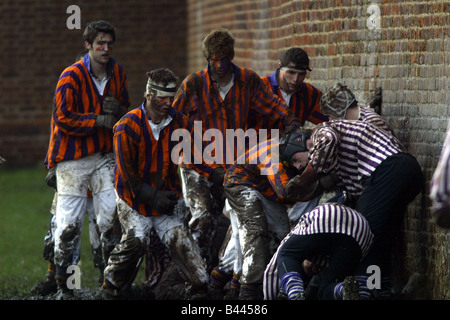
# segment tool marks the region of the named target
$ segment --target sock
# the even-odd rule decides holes
[[[211,271],[211,273],[209,279],[209,283],[212,287],[216,288],[223,289],[224,287],[227,283],[232,277],[232,275],[226,273],[221,270],[217,267]]]
[[[240,291],[240,287],[241,285],[239,280],[240,278],[237,274],[233,273],[233,278],[231,280],[230,286],[235,292],[239,292]]]
[[[287,294],[289,300],[298,300],[298,298],[304,297],[304,285],[300,273],[293,271],[292,272],[288,272],[284,274],[281,278],[281,287],[283,291]]]
[[[47,279],[51,281],[55,281],[56,269],[56,265],[51,261],[49,261],[49,264],[46,276]]]

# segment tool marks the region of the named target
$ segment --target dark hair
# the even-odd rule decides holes
[[[94,21],[88,24],[84,31],[83,36],[83,40],[89,42],[87,43],[92,44],[95,39],[100,32],[104,32],[103,33],[112,35],[113,39],[114,42],[115,40],[115,29],[111,24],[107,22],[102,20],[97,20],[99,21]]]
[[[302,49],[298,47],[288,49],[282,56],[281,55],[280,62],[282,66],[287,66],[290,62],[294,63],[295,66],[309,66],[309,58],[307,52]]]
[[[147,76],[152,82],[157,83],[161,85],[166,86],[170,83],[174,82],[177,83],[178,79],[176,75],[169,69],[165,68],[159,68],[150,71],[146,73]]]
[[[213,31],[204,38],[202,45],[202,50],[206,59],[210,59],[214,55],[225,55],[232,59],[234,56],[234,44],[235,40],[233,35],[229,31],[225,29],[219,29]]]

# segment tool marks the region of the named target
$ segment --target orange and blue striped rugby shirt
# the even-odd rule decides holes
[[[225,185],[230,184],[239,184],[248,186],[255,189],[268,199],[279,202],[286,200],[286,194],[285,185],[297,174],[292,170],[285,168],[279,160],[279,154],[273,157],[272,152],[279,149],[279,143],[278,139],[269,139],[248,150],[245,155],[245,160],[238,159],[235,164],[228,169],[224,179]]]
[[[185,129],[188,136],[181,137],[190,141],[191,157],[188,161],[194,163],[193,156],[198,151],[194,142],[194,127],[187,117],[171,108],[168,115],[173,119],[160,133],[158,141],[155,139],[148,121],[144,105],[128,112],[114,127],[114,151],[116,163],[115,172],[115,188],[119,197],[135,210],[146,216],[156,216],[161,214],[147,204],[139,203],[136,198],[145,182],[157,190],[177,191],[177,198],[181,197],[181,182],[177,171],[179,165],[184,165],[178,158],[172,159],[172,155],[181,157],[180,151],[186,151],[176,148],[181,148],[179,141],[172,141],[174,131],[178,129]],[[214,168],[201,164],[192,164],[193,169],[208,178]]]
[[[54,109],[51,122],[51,135],[46,160],[49,168],[62,161],[78,159],[99,152],[105,153],[112,152],[112,144],[113,134],[111,129],[94,127],[96,115],[104,114],[102,109],[103,97],[110,92],[121,103],[125,112],[130,105],[125,70],[111,58],[109,64],[111,74],[102,94],[99,93],[90,75],[90,60],[88,52],[82,60],[78,61],[63,71],[58,81],[54,97]]]
[[[203,131],[210,129],[219,129],[223,136],[222,153],[223,159],[221,163],[225,169],[233,164],[233,161],[226,161],[225,157],[227,150],[234,153],[234,161],[238,157],[238,144],[244,141],[235,142],[227,141],[226,134],[227,129],[241,129],[245,131],[251,128],[260,129],[265,127],[253,125],[252,119],[258,114],[265,118],[278,119],[288,125],[297,120],[282,99],[272,93],[264,84],[259,76],[252,70],[245,68],[241,68],[233,64],[234,84],[223,100],[211,77],[209,64],[205,69],[187,76],[182,83],[177,92],[173,105],[175,109],[187,115],[191,121],[202,121]],[[230,150],[231,146],[235,146],[234,150]],[[271,135],[269,130],[267,136]]]
[[[299,119],[302,126],[308,121],[316,125],[330,119],[321,112],[319,101],[323,93],[310,84],[303,82],[300,86],[297,91],[292,94],[289,103],[289,107],[295,116]],[[277,78],[278,69],[272,75],[265,77],[260,77],[264,83],[273,93],[282,98],[281,90]],[[265,125],[268,126],[277,126],[281,131],[283,128],[283,123],[278,121],[275,123]],[[268,120],[273,122],[273,118]]]

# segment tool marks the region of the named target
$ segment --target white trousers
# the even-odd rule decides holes
[[[164,215],[147,217],[138,212],[131,207],[123,200],[117,197],[117,202],[118,214],[123,233],[120,243],[116,245],[110,256],[107,266],[104,273],[107,280],[114,285],[119,288],[129,285],[134,279],[146,250],[150,247],[151,251],[150,236],[150,232],[153,227],[161,240],[166,246],[171,257],[177,265],[185,277],[192,285],[197,287],[208,282],[208,277],[204,262],[200,255],[200,250],[197,244],[192,237],[188,229],[183,222],[186,208],[182,198],[180,198],[174,210],[172,215]]]
[[[106,248],[113,247],[117,241],[113,239],[114,235],[112,231],[114,218],[116,214],[116,207],[114,187],[114,158],[112,153],[108,154],[101,154],[97,153],[81,159],[66,161],[59,163],[56,168],[58,197],[56,208],[55,253],[55,263],[57,267],[65,268],[72,264],[74,260],[74,256],[78,255],[77,247],[80,237],[88,202],[88,189],[92,190],[94,211],[100,234],[100,239],[105,253]]]

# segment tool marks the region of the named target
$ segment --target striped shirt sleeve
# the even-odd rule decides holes
[[[278,158],[273,156],[272,152],[278,151],[278,142],[275,138],[263,142],[247,151],[244,161],[239,160],[231,167],[227,171],[225,178],[225,183],[230,184],[241,184],[249,186],[255,189],[268,199],[274,201],[280,202],[284,200],[286,196],[285,186],[293,176],[293,174],[289,174],[280,162]]]

